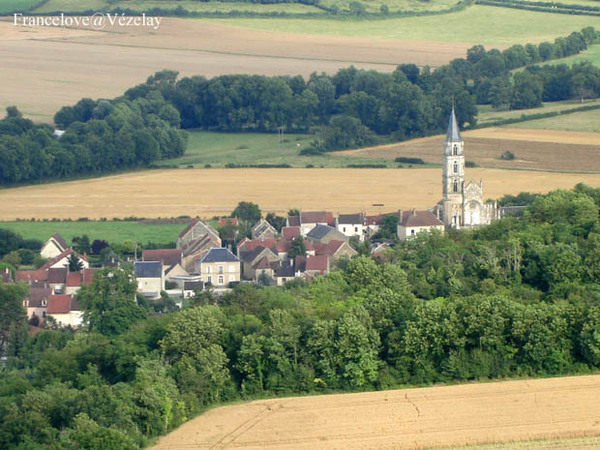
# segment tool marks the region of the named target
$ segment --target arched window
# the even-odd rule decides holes
[[[455,161],[453,167],[453,171],[454,173],[458,173],[458,163],[459,162]]]
[[[453,187],[454,192],[458,192],[458,180],[454,180]]]
[[[453,145],[452,155],[453,153],[453,155],[457,155],[458,153],[458,147],[457,145]]]

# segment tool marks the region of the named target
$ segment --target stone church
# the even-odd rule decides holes
[[[434,207],[434,212],[447,228],[453,228],[472,227],[480,225],[486,225],[499,218],[499,211],[495,203],[484,203],[483,198],[483,181],[465,183],[465,169],[464,142],[461,136],[453,107],[450,118],[443,153],[443,199]]]

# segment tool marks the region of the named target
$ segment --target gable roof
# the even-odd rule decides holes
[[[40,269],[48,269],[59,262],[64,258],[69,256],[73,253],[77,255],[80,260],[85,261],[87,262],[87,258],[84,256],[79,254],[69,247],[55,257],[47,261]]]
[[[68,271],[66,267],[61,268],[52,268],[48,269],[47,282],[53,284],[65,284],[67,280],[67,275]]]
[[[269,262],[267,258],[266,257],[262,257],[258,262],[254,264],[253,268],[255,269],[262,270],[270,269],[271,267]]]
[[[68,314],[71,310],[71,295],[49,295],[47,302],[47,314]]]
[[[193,226],[199,222],[199,219],[194,219],[180,232],[179,237],[179,238],[183,238],[191,229]]]
[[[309,211],[305,212],[300,212],[300,221],[302,224],[319,223],[329,223],[328,218],[328,213],[324,211]]]
[[[289,264],[282,264],[275,268],[275,276],[278,277],[294,277],[295,275],[295,271],[293,265]]]
[[[62,250],[64,250],[68,248],[68,245],[65,239],[58,233],[54,233],[50,238],[51,239],[53,238],[62,248]]]
[[[290,241],[301,234],[301,230],[299,226],[289,226],[287,227],[283,227],[282,230],[282,235],[284,239]]]
[[[447,131],[446,142],[461,142],[462,140],[457,121],[455,114],[455,110],[453,105],[450,117]]]
[[[380,225],[382,220],[385,215],[386,214],[380,214],[376,215],[366,216],[366,224],[369,225]]]
[[[266,220],[261,218],[253,227],[252,229],[252,233],[263,233],[266,231],[271,231],[276,232],[275,228]]]
[[[287,225],[291,227],[292,226],[300,226],[300,217],[298,216],[288,216],[287,221]]]
[[[419,211],[414,210],[410,211],[401,211],[402,216],[401,220],[399,224],[404,227],[412,227],[435,226],[443,226],[443,222],[440,221],[432,212],[428,211]]]
[[[77,287],[82,285],[82,282],[83,276],[82,272],[71,272],[67,274],[66,285],[69,287]]]
[[[309,237],[315,239],[321,239],[331,232],[333,232],[337,231],[336,229],[327,225],[317,224],[312,230],[308,232],[307,237]]]
[[[134,264],[134,272],[136,277],[141,278],[158,278],[162,277],[163,271],[162,263],[159,261],[136,261]]]
[[[27,298],[28,302],[28,306],[34,308],[38,308],[43,307],[42,300],[47,300],[50,295],[52,295],[52,288],[30,288],[29,293]]]
[[[213,248],[208,251],[208,253],[201,259],[200,263],[225,262],[239,262],[239,259],[234,255],[226,248]]]
[[[340,214],[338,217],[338,223],[341,224],[361,224],[361,226],[364,222],[365,217],[363,213],[357,213],[355,214]]]
[[[345,241],[333,240],[326,244],[315,244],[314,247],[316,255],[323,255],[332,256],[345,244],[349,245]]]
[[[328,271],[329,265],[329,257],[326,255],[318,255],[314,256],[309,256],[306,261],[306,266],[305,271],[319,271],[324,272]]]
[[[179,249],[156,249],[152,250],[144,250],[142,253],[142,257],[144,261],[160,261],[163,265],[168,266],[172,266],[181,262],[183,252]]]
[[[16,271],[16,280],[21,281],[30,282],[28,283],[39,281],[46,281],[48,276],[47,270],[41,269],[30,271]]]

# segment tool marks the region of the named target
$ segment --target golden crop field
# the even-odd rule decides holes
[[[306,210],[328,210],[336,213],[392,211],[400,209],[433,207],[441,198],[441,169],[405,169],[175,169],[146,171],[92,179],[6,189],[0,190],[0,220],[13,220],[17,218],[72,218],[87,217],[92,219],[133,216],[152,218],[184,215],[208,217],[230,213],[240,201],[250,201],[258,204],[264,212],[286,213],[291,207]],[[517,194],[522,191],[545,192],[559,188],[571,188],[580,181],[595,187],[600,187],[600,174],[575,174],[476,168],[467,170],[467,179],[484,180],[484,198],[498,198],[506,194]]]
[[[216,408],[183,425],[177,430],[159,440],[152,450],[191,449],[311,449],[420,449],[488,443],[595,436],[600,436],[600,405],[597,400],[600,394],[600,375],[548,379],[512,381],[363,393],[289,398],[255,401],[250,403]],[[594,448],[600,441],[592,438],[581,446],[544,446],[542,442],[538,448]],[[511,443],[504,448],[513,448]]]
[[[465,142],[465,158],[481,166],[510,169],[567,172],[587,172],[600,173],[600,133],[493,127],[463,132],[462,135]],[[397,157],[418,157],[429,163],[442,163],[442,150],[445,136],[434,136],[400,143],[340,152],[336,154],[394,160]],[[509,162],[499,158],[506,150],[515,154],[515,159]],[[510,177],[519,177],[518,173],[512,172]]]
[[[465,55],[469,44],[402,40],[362,37],[306,35],[257,30],[193,20],[164,18],[159,29],[107,29],[103,31],[89,31],[48,28],[15,27],[9,19],[0,20],[0,78],[0,117],[7,106],[16,105],[27,116],[35,120],[51,122],[54,114],[60,107],[73,104],[82,98],[110,98],[120,95],[128,88],[143,82],[156,71],[167,69],[179,71],[182,76],[201,75],[211,77],[222,74],[239,73],[274,75],[308,75],[314,71],[333,73],[352,64],[360,68],[390,72],[400,63],[406,62],[436,66]]]

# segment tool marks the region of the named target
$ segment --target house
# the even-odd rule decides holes
[[[404,240],[408,238],[413,237],[422,232],[429,232],[434,229],[439,230],[442,234],[444,231],[444,223],[439,219],[430,211],[420,211],[413,210],[409,211],[399,211],[399,221],[397,227],[397,235],[399,240]]]
[[[65,239],[59,234],[55,233],[44,243],[40,251],[41,257],[47,259],[51,259],[59,255],[69,248],[69,247]]]
[[[329,273],[330,267],[330,263],[329,256],[325,255],[307,256],[303,272],[307,274],[311,277],[318,275],[325,275]]]
[[[387,242],[383,242],[374,245],[371,250],[371,256],[375,258],[382,259],[384,259],[386,254],[388,250],[392,248],[390,244]]]
[[[267,265],[274,263],[278,263],[280,260],[279,256],[268,247],[265,247],[260,245],[250,251],[244,251],[239,254],[242,265],[242,273],[245,279],[256,279],[256,269],[258,268],[259,262],[265,260]]]
[[[283,239],[287,241],[291,241],[297,237],[301,235],[301,230],[300,226],[285,226],[287,227],[283,227],[281,232]]]
[[[191,273],[196,270],[195,261],[212,248],[221,247],[222,243],[218,233],[214,229],[204,222],[198,219],[194,219],[180,234],[177,243],[177,249],[182,250],[182,267],[187,271]]]
[[[182,260],[183,253],[181,249],[155,249],[151,250],[143,250],[142,255],[142,261],[160,261],[163,266],[170,267],[177,264],[181,264]]]
[[[64,295],[49,295],[47,302],[47,316],[52,317],[60,326],[68,326],[76,328],[82,325],[83,321],[83,314],[75,296],[63,294]]]
[[[91,284],[93,282],[96,272],[101,269],[93,268],[82,269],[82,270],[78,272],[71,272],[67,273],[67,277],[66,284],[65,294],[76,294],[80,290],[82,286]]]
[[[314,255],[325,255],[329,257],[330,264],[337,261],[341,258],[351,258],[357,255],[359,253],[346,241],[333,240],[326,243],[318,243],[314,244]]]
[[[134,264],[134,271],[138,284],[138,292],[142,293],[145,297],[154,299],[159,298],[161,293],[165,288],[163,267],[161,261],[136,261]]]
[[[326,244],[333,240],[344,241],[348,240],[347,236],[333,227],[326,225],[319,224],[314,227],[306,236],[306,240],[314,245],[315,244]]]
[[[52,289],[55,294],[64,294],[66,289],[67,276],[68,272],[68,267],[57,267],[48,269],[47,273],[47,277],[46,281],[48,286]]]
[[[35,317],[37,317],[39,325],[46,320],[47,310],[47,302],[49,297],[53,294],[52,289],[46,287],[42,288],[36,287],[30,287],[28,295],[23,301],[23,305],[27,311],[27,317],[29,321]]]
[[[89,263],[86,256],[79,254],[69,247],[65,250],[56,256],[47,261],[40,269],[45,269],[43,270],[54,268],[61,268],[68,267],[70,258],[72,254],[76,255],[80,261],[83,268],[89,268]]]
[[[296,277],[294,265],[290,263],[284,264],[286,263],[281,263],[275,267],[274,272],[274,277],[277,286],[283,286],[287,282]]]
[[[239,282],[241,274],[240,260],[227,249],[223,248],[212,248],[200,259],[199,263],[200,273],[202,277],[202,281],[206,284],[210,283],[214,286],[220,288],[228,287],[232,283]]]
[[[268,222],[264,219],[260,219],[254,226],[252,229],[252,239],[275,239],[278,234],[276,229]]]
[[[356,214],[340,214],[336,219],[336,229],[348,237],[356,236],[362,241],[367,233],[367,228],[365,224],[365,213],[358,213]]]
[[[385,214],[379,214],[377,215],[365,216],[365,223],[366,233],[368,237],[370,237],[379,232],[382,221]]]
[[[13,281],[13,278],[11,270],[7,267],[0,271],[0,280],[1,280],[5,283],[9,283]]]
[[[299,225],[296,225],[301,227],[301,232],[302,236],[306,236],[310,231],[318,225],[325,225],[333,227],[335,226],[335,221],[333,217],[332,213],[324,211],[310,211],[306,212],[301,212],[299,218]],[[290,223],[287,223],[288,226],[294,226]]]
[[[183,250],[192,241],[198,240],[202,238],[207,235],[210,235],[214,238],[220,240],[218,232],[209,225],[199,219],[194,219],[179,235],[177,242],[176,248]]]

